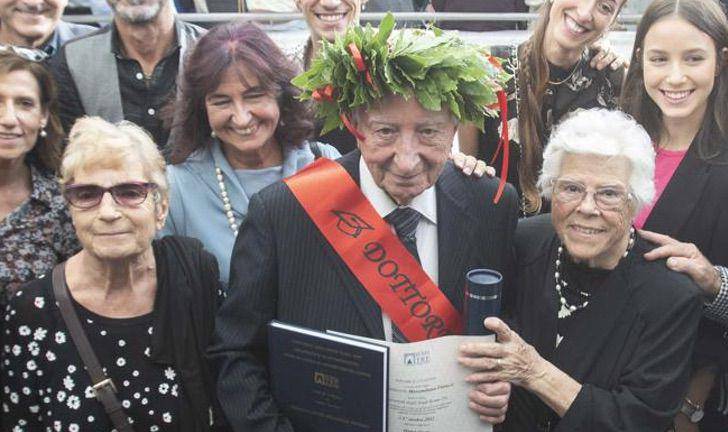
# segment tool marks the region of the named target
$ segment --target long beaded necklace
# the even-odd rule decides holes
[[[567,281],[564,280],[562,276],[562,271],[563,245],[558,245],[554,277],[556,282],[555,286],[560,302],[560,309],[558,313],[558,318],[564,318],[569,317],[573,313],[587,307],[588,306],[591,293],[578,290],[578,294],[582,297],[583,301],[579,304],[570,304],[562,292],[568,285]],[[623,259],[627,256],[634,245],[636,233],[634,227],[631,227],[629,239],[627,248],[623,255]]]
[[[228,194],[226,188],[222,171],[216,163],[215,168],[216,176],[218,183],[220,191],[220,195],[228,222],[231,230],[236,238],[238,234],[238,225],[235,219],[234,215]]]

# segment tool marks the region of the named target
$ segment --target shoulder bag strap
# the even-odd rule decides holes
[[[91,379],[93,389],[96,397],[103,405],[115,428],[119,432],[133,432],[133,429],[116,395],[116,388],[111,379],[106,376],[85,333],[71,301],[64,274],[65,262],[54,267],[52,274],[52,280],[53,290],[63,319],[67,327],[76,348],[84,364]]]

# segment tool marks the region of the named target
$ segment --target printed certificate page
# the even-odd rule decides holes
[[[459,345],[469,341],[494,341],[494,336],[448,336],[420,342],[404,344],[387,344],[390,348],[389,366],[390,370],[389,387],[388,432],[438,432],[447,431],[470,432],[491,432],[492,427],[479,419],[478,414],[468,408],[468,394],[473,386],[464,380],[471,372],[457,362]]]

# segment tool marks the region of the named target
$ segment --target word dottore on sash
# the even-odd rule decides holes
[[[392,231],[391,227],[377,212],[348,173],[338,163],[321,157],[308,167],[284,181],[322,234],[351,271],[385,313],[389,316],[410,342],[414,342],[450,334],[460,334],[462,326],[460,314]]]

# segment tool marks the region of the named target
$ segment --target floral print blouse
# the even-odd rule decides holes
[[[3,326],[3,348],[0,354],[2,375],[2,431],[111,431],[113,426],[102,405],[95,397],[90,380],[56,304],[49,272],[47,276],[20,287],[8,302]],[[116,319],[100,316],[85,308],[73,300],[73,304],[89,340],[105,372],[113,381],[117,389],[117,396],[136,431],[178,431],[179,398],[184,397],[178,372],[172,365],[152,362],[150,355],[154,312],[139,317]]]
[[[31,166],[32,189],[30,198],[2,220],[0,220],[0,299],[4,298],[6,290],[11,290],[24,283],[37,278],[49,271],[56,263],[64,261],[78,251],[80,248],[65,201],[61,194],[61,187],[53,176],[32,165]]]

